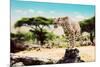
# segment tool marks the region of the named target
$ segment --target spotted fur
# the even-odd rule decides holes
[[[77,22],[72,21],[69,17],[61,17],[63,18],[58,18],[54,19],[54,23],[57,25],[63,26],[61,27],[63,28],[66,38],[67,42],[69,46],[69,48],[74,48],[75,47],[75,43],[76,39],[80,37],[80,33],[81,31],[79,23]]]

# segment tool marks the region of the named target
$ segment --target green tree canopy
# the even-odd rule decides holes
[[[93,17],[80,22],[81,30],[81,32],[85,32],[83,31],[88,32],[90,33],[90,39],[94,46],[95,42],[94,44],[93,40],[95,37],[95,16],[93,16]]]
[[[49,25],[51,25],[53,21],[53,19],[52,18],[48,18],[42,17],[39,16],[39,17],[25,18],[23,18],[17,21],[15,25],[15,29],[16,27],[27,26],[31,28],[30,31],[31,32],[32,32],[37,40],[38,41],[40,41],[41,45],[43,45],[45,40],[47,39],[47,36],[46,36],[48,32],[46,31],[45,31],[44,27],[47,26],[45,27],[49,27]]]
[[[87,31],[85,32],[90,32],[95,31],[95,16],[93,17],[88,19],[84,19],[86,20],[80,22],[80,24],[82,32]]]
[[[48,18],[42,17],[39,16],[39,17],[26,18],[23,18],[17,21],[14,27],[17,28],[15,27],[28,26],[33,26],[31,25],[39,27],[41,26],[39,25],[44,26],[48,26],[53,23],[51,22],[53,21],[52,18]]]

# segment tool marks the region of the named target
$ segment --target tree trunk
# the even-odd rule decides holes
[[[90,36],[90,41],[91,41],[93,46],[95,46],[95,44],[93,40],[94,40],[93,33],[91,31]]]

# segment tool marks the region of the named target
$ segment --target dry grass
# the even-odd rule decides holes
[[[81,47],[79,48],[80,52],[80,54],[81,58],[87,62],[91,62],[90,61],[92,62],[95,61],[96,57],[96,53],[95,55],[96,51],[95,53],[95,47],[91,46],[86,46],[88,47]]]
[[[65,48],[55,48],[49,49],[45,48],[41,48],[41,50],[39,51],[37,51],[33,49],[29,51],[25,50],[27,51],[22,51],[15,54],[15,55],[24,56],[37,57],[47,58],[57,60],[61,59],[64,55],[65,51]],[[86,46],[84,47],[79,47],[77,48],[81,51],[80,52],[81,59],[87,62],[90,62],[91,60],[91,62],[95,61],[95,47],[93,46]]]

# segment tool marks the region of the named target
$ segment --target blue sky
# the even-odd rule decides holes
[[[57,17],[66,16],[70,16],[76,19],[77,17],[77,20],[81,20],[82,19],[91,17],[95,15],[95,6],[93,5],[86,5],[72,4],[68,4],[56,3],[52,3],[40,2],[26,1],[15,0],[11,0],[11,22],[15,22],[19,19],[23,17],[32,17],[37,16],[52,17]]]

